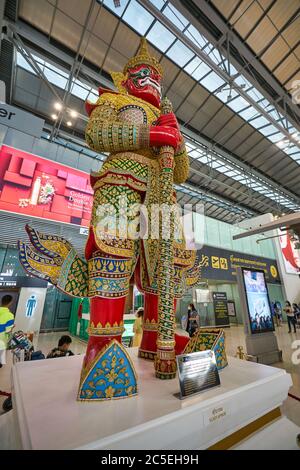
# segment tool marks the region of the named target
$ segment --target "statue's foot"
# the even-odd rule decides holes
[[[124,398],[137,394],[137,387],[136,374],[130,358],[124,346],[116,339],[112,339],[100,350],[92,362],[87,362],[87,357],[85,357],[83,366],[78,394],[78,401],[94,401]]]
[[[190,337],[189,336],[176,333],[175,334],[175,352],[176,356],[182,354],[183,354],[184,350],[190,339]]]
[[[156,343],[157,339],[157,332],[149,334],[149,332],[144,332],[142,341],[141,346],[139,349],[139,357],[150,360],[154,360],[156,355],[157,349]],[[176,333],[175,336],[175,354],[177,355],[182,354],[184,350],[190,339],[189,336],[183,335]]]

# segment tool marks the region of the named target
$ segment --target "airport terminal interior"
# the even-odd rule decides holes
[[[300,0],[0,0],[0,450],[108,450],[116,457],[122,450],[163,452],[213,450],[300,450]]]

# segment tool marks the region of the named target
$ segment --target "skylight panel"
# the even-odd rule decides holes
[[[192,158],[197,159],[202,155],[202,152],[198,152],[200,151],[198,149],[194,149],[196,150],[191,150],[193,151],[189,152],[189,154]]]
[[[235,90],[231,90],[231,92],[225,85],[224,88],[223,88],[215,93],[215,96],[219,99],[224,103],[226,103],[238,96],[238,94]]]
[[[269,121],[261,115],[260,116],[252,120],[251,120],[250,124],[254,127],[259,130],[259,128],[260,128],[270,123],[269,122]]]
[[[228,106],[233,110],[236,112],[238,112],[243,109],[247,108],[249,105],[249,103],[243,98],[239,96],[232,100],[233,101],[228,102]]]
[[[210,159],[205,155],[203,155],[199,157],[198,156],[197,160],[206,165],[207,165]]]
[[[196,148],[196,146],[192,143],[188,141],[185,145],[186,145],[186,147],[189,151]]]
[[[247,90],[247,94],[251,97],[256,101],[264,99],[263,95],[254,87],[251,87],[253,88]]]
[[[274,126],[271,124],[269,125],[267,125],[267,126],[260,129],[259,128],[259,132],[266,136],[271,136],[269,135],[274,134],[278,132],[278,129]]]
[[[251,119],[252,119],[258,115],[258,111],[252,106],[249,107],[239,112],[239,115],[244,119],[247,121]]]
[[[229,170],[227,169],[226,173],[225,173],[227,177],[232,178],[238,175],[237,174],[235,171],[231,170]]]
[[[224,165],[222,165],[218,167],[218,171],[226,176],[229,176],[227,175],[228,169],[228,167]]]
[[[203,36],[193,25],[189,25],[189,26],[187,29],[184,33],[197,47],[204,48],[208,43],[208,42]]]
[[[163,52],[165,52],[175,40],[177,38],[173,34],[158,21],[157,20],[149,32],[147,36],[147,39],[151,42]]]
[[[126,10],[122,19],[126,22],[135,30],[140,34],[144,35],[154,20],[154,17],[140,4],[136,0],[131,0],[130,4]]]
[[[120,17],[123,13],[126,7],[129,2],[129,0],[125,0],[120,2],[120,6],[117,8],[115,7],[114,0],[104,0],[104,5],[110,9],[114,14]],[[97,0],[97,2],[101,4],[102,2],[102,0]]]
[[[224,80],[219,77],[216,73],[212,71],[211,73],[202,79],[200,83],[206,88],[210,91],[212,92],[214,91],[222,85],[225,84]]]
[[[193,58],[194,54],[194,53],[179,40],[177,40],[167,53],[167,56],[170,58],[181,67],[183,67]]]
[[[286,136],[282,133],[280,132],[276,132],[278,133],[274,135],[268,137],[270,141],[273,141],[271,142],[276,143],[282,141],[285,137]]]
[[[157,9],[161,10],[163,6],[166,2],[166,0],[150,0],[150,1]]]
[[[37,56],[33,54],[32,55],[32,56],[36,62],[38,62],[39,65],[43,67],[45,64],[45,60],[44,60],[38,56]]]
[[[200,58],[196,56],[193,60],[186,65],[185,70],[185,71],[197,81],[199,81],[204,75],[208,74],[211,70]]]
[[[59,74],[54,71],[49,69],[46,66],[44,69],[44,74],[49,81],[50,82],[55,85],[63,89],[65,89],[66,85],[68,81],[67,78],[63,77]]]
[[[71,89],[71,93],[76,96],[80,98],[85,101],[86,100],[89,93],[87,89],[80,86],[76,83],[73,82]]]
[[[227,72],[229,71],[228,60],[224,58],[224,60],[221,64],[220,62],[220,66]],[[232,63],[230,63],[230,76],[232,76],[238,74],[238,72],[236,68],[234,67]]]
[[[219,161],[212,161],[211,160],[210,165],[213,169],[217,169],[221,168],[221,165]]]
[[[189,23],[187,19],[172,5],[169,3],[165,9],[163,10],[163,14],[179,29],[182,31],[188,24]]]
[[[26,60],[22,55],[21,53],[17,52],[17,65],[34,74],[36,74],[36,73]]]
[[[297,152],[299,152],[299,148],[295,145],[292,145],[288,146],[288,147],[284,149],[284,152],[289,155],[291,155]]]
[[[209,44],[210,49],[211,49],[208,55],[211,60],[218,65],[222,62],[222,58],[218,50],[211,44]]]
[[[68,79],[69,77],[69,73],[63,71],[59,68],[45,61],[45,67],[47,67],[47,68]]]
[[[236,84],[244,88],[245,91],[251,88],[253,88],[253,85],[241,74],[235,78],[234,81]]]
[[[87,98],[87,100],[93,103],[96,103],[99,97],[100,96],[96,93],[95,89],[94,91],[90,92]]]

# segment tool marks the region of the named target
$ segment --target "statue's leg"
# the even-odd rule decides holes
[[[144,293],[144,309],[143,330],[143,334],[140,348],[139,349],[139,356],[143,358],[154,360],[157,349],[156,341],[157,341],[158,312],[158,295],[150,293]],[[182,335],[175,332],[175,349],[176,355],[182,354],[189,340],[189,336]],[[176,311],[176,305],[177,301],[175,298],[174,303],[174,311]]]
[[[88,266],[88,292],[91,299],[89,334],[89,339],[86,354],[84,359],[78,396],[79,400],[99,400],[124,397],[136,394],[137,389],[135,372],[127,351],[121,343],[121,337],[124,331],[123,316],[126,298],[129,291],[129,283],[134,270],[138,253],[139,244],[138,240],[120,236],[127,230],[133,231],[137,211],[132,208],[140,199],[140,195],[130,188],[106,184],[95,189],[92,221],[85,252]],[[125,218],[127,211],[129,215]]]
[[[154,360],[157,348],[156,344],[157,338],[158,314],[158,295],[150,293],[144,293],[144,306],[143,329],[143,334],[141,344],[139,350],[139,356],[148,359]]]
[[[115,339],[120,342],[123,331],[123,315],[126,297],[124,297],[113,299],[98,297],[93,297],[90,301],[90,317],[89,338],[83,366],[84,368],[88,368],[102,349],[110,342]]]

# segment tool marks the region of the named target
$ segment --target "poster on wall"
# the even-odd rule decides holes
[[[227,296],[226,292],[213,292],[212,294],[215,318],[215,326],[229,326],[228,306],[227,305]]]
[[[91,216],[93,191],[90,185],[89,174],[69,167],[8,146],[1,146],[0,151],[0,210],[35,217],[83,226],[88,226]]]
[[[279,236],[281,250],[286,272],[289,274],[300,274],[300,249],[297,249],[296,244],[289,232],[287,232]]]
[[[250,269],[242,268],[242,275],[247,304],[248,314],[251,332],[253,334],[269,332],[275,330],[271,310],[268,292],[264,272]]]
[[[195,303],[204,303],[206,304],[211,302],[212,301],[211,297],[211,293],[209,289],[195,289],[194,293],[195,293],[194,299]]]
[[[231,317],[236,317],[236,315],[235,302],[230,300],[227,301],[228,316]]]

